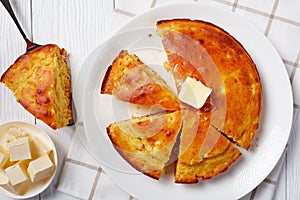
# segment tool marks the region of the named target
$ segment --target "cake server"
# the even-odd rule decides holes
[[[40,46],[41,46],[41,45],[33,43],[33,42],[29,40],[24,32],[21,27],[18,21],[10,4],[9,0],[1,0],[1,2],[8,12],[12,18],[21,34],[26,43],[26,52],[28,52]]]

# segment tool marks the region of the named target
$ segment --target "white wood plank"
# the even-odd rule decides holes
[[[1,27],[0,32],[0,42],[1,46],[0,51],[0,75],[2,75],[6,70],[20,55],[24,53],[26,48],[26,44],[13,21],[8,13],[2,4],[0,4],[0,23]],[[13,94],[4,84],[0,84],[0,123],[8,121],[16,121],[20,120],[23,121],[34,122],[34,118],[18,103],[17,103]],[[12,0],[11,5],[15,12],[15,14],[24,30],[29,38],[31,35],[31,25],[30,4],[30,0],[22,1]]]
[[[78,0],[74,1],[62,0],[32,0],[33,12],[33,35],[30,34],[31,27],[30,23],[30,0],[21,1],[13,0],[12,5],[24,28],[29,37],[33,36],[34,41],[42,44],[49,43],[55,43],[65,48],[69,53],[69,61],[72,72],[72,81],[74,82],[76,76],[83,62],[87,55],[109,35],[109,18],[113,8],[112,0],[105,0],[101,1],[97,0],[83,1]],[[300,142],[299,135],[299,126],[294,128],[290,142],[290,146],[288,152],[286,163],[281,174],[274,199],[299,199],[299,171],[297,168],[299,160],[299,146]],[[25,51],[25,44],[9,16],[4,12],[4,8],[0,5],[0,25],[5,28],[0,29],[0,42],[2,45],[0,49],[0,73],[2,74],[5,70],[19,55]],[[32,116],[16,103],[12,94],[2,83],[0,86],[0,122],[11,120],[18,120],[33,121]],[[44,124],[38,121],[38,125],[45,130],[55,142],[58,150],[60,162],[62,161],[69,147],[73,131],[71,126],[54,132]],[[55,182],[44,192],[39,196],[43,199],[76,199],[72,197],[56,191],[54,187]],[[8,199],[1,196],[0,199]],[[59,169],[62,163],[59,163]],[[298,115],[297,120],[300,120]]]
[[[286,176],[287,172],[286,168],[287,158],[285,157],[281,172],[278,179],[274,195],[274,200],[281,200],[286,199],[287,195],[286,190],[287,189],[286,186]]]
[[[299,164],[300,156],[299,151],[300,153],[300,122],[299,111],[295,109],[294,116],[295,124],[289,140],[289,146],[287,152],[287,182],[287,199],[299,199],[300,197],[300,181],[299,183],[300,175]]]
[[[299,125],[300,120],[299,111],[298,109],[294,109],[294,118],[293,125],[290,137],[288,143],[289,143],[287,151],[287,155],[284,162],[282,171],[279,177],[279,178],[275,192],[274,200],[291,199],[298,199],[300,198],[299,187],[299,175],[300,175],[298,171],[299,161],[299,156],[298,157],[295,155],[299,155],[299,151],[300,138],[299,136],[300,132]]]
[[[26,44],[13,21],[8,13],[4,7],[0,3],[0,42],[1,46],[0,51],[0,74],[2,75],[7,68],[22,54],[26,51]],[[21,105],[17,103],[13,94],[4,84],[0,84],[0,122],[1,124],[8,121],[26,121],[34,124],[34,117],[27,112]],[[31,36],[31,13],[30,2],[29,0],[23,1],[11,0],[10,3],[20,24],[28,38],[32,37]],[[0,199],[6,200],[13,199],[0,194]],[[37,197],[30,198],[31,200],[38,199],[38,195]]]
[[[32,0],[33,26],[33,38],[35,42],[42,44],[53,43],[58,44],[61,48],[65,48],[68,52],[69,62],[72,78],[72,83],[75,82],[77,74],[85,59],[89,54],[94,49],[109,35],[108,28],[110,15],[113,10],[113,1],[109,0],[100,1],[96,0],[85,1],[77,0],[73,1],[63,0],[45,0],[41,1],[37,0]],[[60,170],[70,145],[71,139],[74,133],[74,127],[68,127],[54,131],[38,120],[37,124],[45,130],[55,142],[59,156],[59,161],[58,170]],[[56,199],[75,199],[75,198],[60,192],[54,188],[58,178],[58,174],[50,187],[40,195],[41,199],[45,199],[49,200]]]
[[[73,82],[84,60],[87,56],[93,50],[109,35],[108,31],[109,17],[113,9],[113,2],[110,0],[104,0],[100,1],[96,0],[85,1],[77,0],[72,1],[64,0],[45,0],[41,1],[37,0],[33,0],[33,33],[35,41],[42,44],[51,43],[55,43],[64,48],[68,51],[70,65],[72,72],[72,80]]]

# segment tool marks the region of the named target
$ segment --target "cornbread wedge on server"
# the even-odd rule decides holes
[[[71,95],[71,83],[70,72],[66,60],[66,55],[67,53],[65,49],[60,49],[56,44],[50,44],[41,46],[19,57],[7,70],[1,77],[0,81],[4,83],[9,89],[13,91],[17,101],[28,111],[36,117],[47,124],[53,129],[61,128],[69,124],[72,120]]]

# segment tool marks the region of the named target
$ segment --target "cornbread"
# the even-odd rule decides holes
[[[44,122],[53,129],[61,128],[69,124],[72,120],[71,97],[71,82],[69,69],[67,65],[66,58],[67,53],[65,49],[60,49],[57,45],[49,44],[37,48],[19,57],[14,64],[10,66],[0,79],[9,89],[13,91],[17,101],[28,111],[36,117]]]
[[[178,158],[175,168],[175,183],[194,183],[198,182],[198,178],[205,180],[213,177],[224,171],[241,155],[240,151],[236,148],[222,135],[217,132],[210,124],[211,113],[207,112],[203,112],[201,113],[197,111],[189,109],[183,109],[182,116],[183,125],[180,138]]]
[[[213,89],[209,103],[213,106],[211,124],[230,138],[240,146],[248,149],[258,127],[259,123],[261,109],[262,89],[258,72],[253,61],[247,52],[239,42],[227,32],[213,24],[199,20],[179,19],[173,19],[171,20],[162,20],[157,22],[157,32],[162,38],[162,42],[167,53],[168,59],[172,72],[177,78],[176,82],[179,90],[182,83],[187,76],[192,77],[204,83],[208,87]]]
[[[175,93],[175,98],[166,98],[162,95],[156,95],[147,87],[139,87],[151,83],[160,83],[159,78],[151,78],[149,71],[136,55],[129,55],[127,51],[122,51],[107,71],[101,89],[101,94],[113,94],[119,99],[136,104],[152,106],[154,102],[166,102],[166,104],[160,104],[167,114],[154,114],[112,123],[107,128],[107,133],[118,152],[136,169],[158,180],[167,163],[176,160],[174,178],[176,183],[197,183],[200,179],[204,180],[212,178],[225,171],[242,155],[236,145],[249,149],[259,123],[261,109],[262,89],[258,72],[252,59],[240,43],[227,32],[213,24],[199,20],[179,19],[172,19],[157,21],[157,32],[161,37],[168,59],[164,64],[166,70],[173,74],[179,99]],[[159,127],[159,121],[164,118],[168,119],[167,115],[178,115],[176,122],[178,127],[175,128],[174,120],[165,120],[164,128],[160,129],[155,137],[147,135],[149,131],[158,130],[149,125],[149,117],[153,118],[155,127]],[[168,140],[164,138],[166,131],[164,131],[168,125],[179,131],[176,135],[177,140]],[[130,100],[136,89],[141,91],[135,100]],[[165,87],[161,87],[163,92],[158,94],[170,94]],[[166,151],[161,154],[159,149],[164,147]],[[177,105],[171,107],[164,105]],[[157,149],[157,144],[162,145]]]
[[[154,106],[159,107],[165,110],[179,110],[180,106],[178,98],[174,91],[172,90],[158,74],[149,67],[144,64],[135,54],[128,54],[128,51],[122,50],[112,63],[112,64],[108,69],[103,80],[101,90],[101,94],[112,94],[118,99],[123,101],[141,105],[146,106]]]
[[[107,132],[115,148],[126,161],[139,171],[155,179],[159,179],[167,162],[169,161],[173,147],[175,143],[181,127],[181,111],[167,113],[163,112],[152,115],[139,117],[123,121],[110,124],[107,128]]]

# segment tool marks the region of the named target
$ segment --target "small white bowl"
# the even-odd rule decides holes
[[[12,198],[19,199],[23,199],[30,198],[39,194],[45,190],[50,184],[55,176],[57,169],[57,152],[54,144],[52,140],[43,130],[36,126],[36,125],[24,122],[20,122],[16,121],[17,122],[10,122],[0,125],[0,144],[3,144],[3,138],[7,132],[8,129],[13,126],[15,127],[19,127],[23,129],[28,133],[30,137],[35,136],[41,137],[45,143],[46,141],[48,146],[49,145],[53,151],[53,156],[52,160],[55,167],[55,168],[51,176],[46,179],[36,183],[30,183],[30,184],[27,190],[24,194],[20,195],[14,194],[9,192],[1,187],[0,188],[0,193]]]

